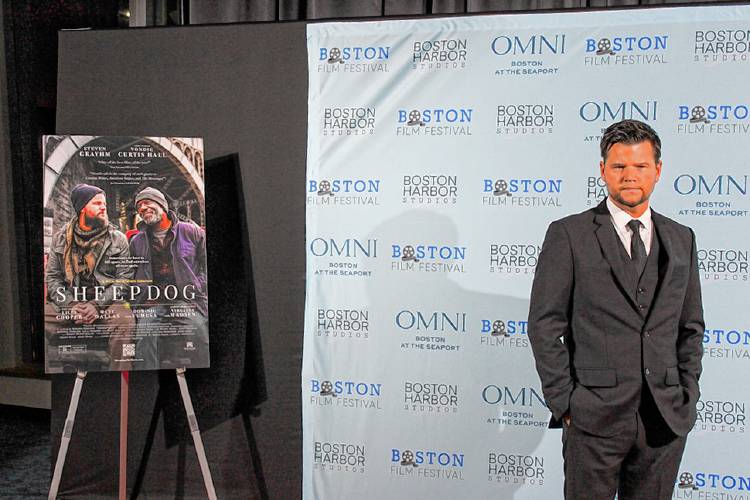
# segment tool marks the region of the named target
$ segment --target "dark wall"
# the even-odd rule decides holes
[[[66,32],[60,34],[57,122],[57,134],[176,136],[203,136],[207,159],[238,153],[241,191],[248,228],[253,291],[238,290],[235,310],[239,322],[226,321],[211,329],[212,368],[189,379],[198,416],[206,432],[206,448],[214,464],[214,479],[236,473],[248,475],[236,484],[221,478],[216,487],[220,498],[301,498],[301,424],[300,379],[304,299],[304,200],[301,194],[305,176],[307,73],[304,23],[264,24]],[[161,498],[201,496],[199,475],[190,443],[185,444],[168,424],[183,417],[174,402],[176,387],[169,372],[131,373],[131,475],[143,482],[136,486]],[[118,375],[92,373],[86,378],[82,398],[82,426],[77,426],[70,449],[86,449],[110,439],[116,449]],[[72,385],[72,376],[53,377],[53,440],[58,440]],[[214,344],[224,354],[233,348],[225,343],[239,334],[243,340],[235,348],[252,351],[255,339],[260,341],[249,361],[261,374],[230,357],[214,359]],[[75,482],[77,463],[85,457],[73,454],[65,470],[63,485],[71,495],[94,493],[81,482]],[[232,204],[217,204],[228,214],[227,225],[220,220],[207,227],[208,238],[236,237]],[[229,277],[218,283],[209,273],[209,296],[232,303],[226,288],[242,286]],[[238,265],[230,244],[224,256],[218,247],[211,265],[229,269]],[[177,477],[169,477],[169,492],[158,490],[160,468]],[[224,165],[220,182],[217,189],[232,193]],[[98,467],[116,472],[115,454]],[[116,492],[116,478],[107,476],[108,491]],[[254,303],[257,307],[258,332],[253,331]],[[206,167],[207,189],[211,190],[211,168]],[[223,194],[207,192],[209,210],[212,199]],[[151,411],[157,406],[166,410],[161,417]],[[160,459],[141,460],[149,451]],[[149,431],[158,436],[149,443]]]

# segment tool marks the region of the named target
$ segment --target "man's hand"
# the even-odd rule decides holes
[[[75,323],[79,325],[82,324],[91,324],[95,322],[98,317],[98,311],[96,307],[91,303],[78,303],[73,306],[72,311],[76,314],[81,316],[81,318],[75,320]]]

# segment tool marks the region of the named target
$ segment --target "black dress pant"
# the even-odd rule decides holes
[[[645,383],[641,405],[634,417],[633,431],[607,437],[592,435],[576,427],[575,415],[571,415],[571,425],[563,427],[563,448],[566,500],[611,500],[618,493],[618,500],[666,500],[671,498],[686,440],[685,436],[675,436],[661,416]]]

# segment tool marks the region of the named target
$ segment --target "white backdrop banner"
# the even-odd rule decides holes
[[[534,270],[548,223],[595,206],[607,193],[598,175],[599,141],[603,129],[615,121],[632,117],[650,123],[662,137],[664,169],[651,203],[656,210],[692,227],[697,233],[706,322],[704,368],[698,421],[690,437],[673,498],[750,498],[750,464],[743,453],[750,445],[746,424],[749,394],[743,383],[750,375],[750,325],[748,319],[748,139],[750,132],[750,6],[701,7],[312,24],[308,25],[309,105],[306,211],[307,290],[302,381],[304,499],[562,499],[561,431],[547,429],[548,417],[527,336],[528,302]]]

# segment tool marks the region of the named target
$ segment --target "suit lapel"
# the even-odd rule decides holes
[[[622,246],[621,242],[612,223],[605,199],[602,203],[596,207],[594,222],[598,226],[595,231],[603,255],[609,264],[614,274],[616,280],[620,288],[630,301],[634,308],[637,308],[635,293],[635,288],[632,284],[632,273],[627,269],[624,261],[620,257],[620,250],[617,245]]]
[[[659,238],[661,249],[659,264],[659,279],[650,311],[657,310],[656,308],[660,306],[660,302],[662,296],[661,292],[668,281],[671,277],[674,266],[674,251],[671,227],[666,223],[665,218],[652,210],[652,219],[654,226],[655,237]]]

